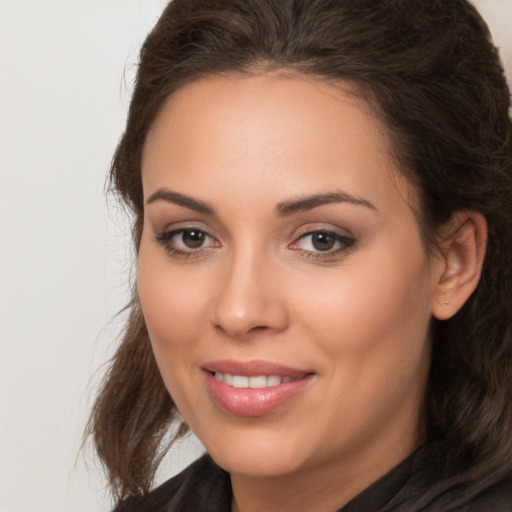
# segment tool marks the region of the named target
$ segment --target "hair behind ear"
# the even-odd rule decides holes
[[[475,290],[471,293],[480,274],[457,272],[457,268],[464,268],[455,256],[455,271],[447,263],[446,288],[442,280],[437,303],[438,313],[433,320],[431,332],[433,346],[430,381],[427,397],[427,426],[429,439],[440,443],[446,465],[461,482],[497,481],[512,472],[512,266],[509,259],[512,254],[512,203],[508,202],[502,208],[486,213],[487,223],[482,215],[467,211],[473,221],[468,225],[462,216],[452,225],[463,229],[446,231],[446,248],[456,248],[455,255],[462,251],[469,238],[473,247],[474,262],[471,266],[482,274]],[[454,306],[455,312],[450,311],[451,298],[444,300],[454,290],[458,301],[469,293],[468,298],[460,305]],[[486,252],[483,266],[479,263]]]

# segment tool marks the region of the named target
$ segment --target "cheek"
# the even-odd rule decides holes
[[[380,364],[381,361],[402,359],[405,351],[414,357],[422,352],[430,320],[430,281],[422,253],[417,254],[405,253],[409,258],[397,259],[396,254],[386,259],[386,252],[380,252],[379,261],[368,261],[356,266],[341,268],[339,274],[318,282],[316,286],[307,286],[308,293],[302,297],[301,307],[304,321],[309,322],[308,328],[316,334],[325,351],[338,358],[353,358],[353,362],[362,365]]]
[[[328,387],[324,396],[333,396],[329,412],[332,425],[344,424],[346,431],[361,439],[361,425],[366,425],[367,433],[374,433],[390,418],[402,413],[396,411],[416,411],[421,404],[428,372],[430,353],[427,333],[430,320],[428,294],[429,280],[421,258],[416,263],[406,262],[381,268],[372,276],[366,271],[353,268],[338,279],[332,279],[317,287],[313,297],[310,292],[302,305],[303,321],[316,343],[316,347],[324,354],[322,372],[327,377]],[[331,432],[333,437],[337,435],[337,426]]]
[[[207,294],[205,279],[195,273],[188,272],[180,265],[170,266],[166,253],[158,248],[152,248],[143,243],[140,249],[137,276],[138,294],[156,361],[166,387],[182,414],[188,418],[192,417],[186,390],[194,388],[191,380],[194,358],[194,348],[197,341],[202,338],[205,324],[204,318],[208,318],[205,298]]]
[[[159,249],[149,248],[142,242],[139,255],[137,278],[138,293],[142,309],[157,361],[161,367],[161,358],[168,358],[173,352],[185,350],[190,345],[190,341],[197,339],[204,324],[204,319],[207,315],[205,296],[206,296],[207,281],[200,275],[187,272],[180,266],[171,266],[165,253]]]

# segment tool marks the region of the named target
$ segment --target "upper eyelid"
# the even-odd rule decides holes
[[[185,226],[183,227],[178,227],[166,228],[156,233],[156,238],[169,237],[174,236],[187,231],[198,231],[204,233],[208,237],[214,240],[218,240],[218,238],[211,234],[208,230],[194,226]]]
[[[341,234],[337,233],[333,231],[323,230],[315,230],[311,231],[307,231],[296,237],[290,245],[294,245],[301,240],[313,235],[320,233],[325,234],[332,237],[337,241],[341,243],[345,240],[352,245],[356,241],[354,237]]]
[[[333,254],[339,251],[343,251],[354,247],[357,242],[356,238],[349,230],[337,227],[331,225],[327,226],[323,225],[314,224],[312,225],[305,225],[298,229],[289,245],[290,248],[306,238],[315,234],[322,233],[333,237],[337,243],[345,246],[334,250],[324,252],[323,254],[327,257],[328,254]],[[316,251],[310,251],[306,249],[303,249],[304,252],[311,252],[316,253]]]
[[[167,233],[184,231],[189,230],[195,230],[203,232],[209,236],[213,238],[218,238],[212,234],[213,230],[205,226],[202,222],[194,221],[184,221],[182,222],[177,222],[169,224],[162,228],[154,228],[155,235],[162,235]]]
[[[337,236],[347,238],[355,238],[351,231],[346,228],[338,227],[340,226],[327,225],[320,223],[310,223],[312,224],[307,224],[300,227],[294,231],[293,238],[297,239],[303,236],[320,232],[325,233],[330,233]]]
[[[324,230],[314,230],[312,231],[307,231],[299,235],[296,239],[297,240],[311,236],[317,234],[325,234],[329,236],[331,236],[336,239],[349,239],[353,241],[354,237],[347,235],[338,233],[334,231]]]

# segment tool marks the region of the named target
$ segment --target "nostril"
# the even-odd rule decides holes
[[[260,330],[264,330],[268,329],[268,326],[261,325],[263,326],[256,326],[250,329],[250,331]]]

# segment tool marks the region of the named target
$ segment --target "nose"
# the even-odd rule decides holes
[[[258,333],[274,334],[284,331],[288,324],[288,315],[285,301],[283,297],[283,289],[280,270],[277,265],[273,265],[268,259],[245,253],[233,258],[229,262],[225,262],[225,269],[222,275],[222,281],[212,305],[210,319],[213,326],[232,338],[243,339]]]

